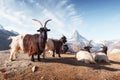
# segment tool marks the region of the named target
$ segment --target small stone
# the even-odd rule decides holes
[[[35,72],[37,67],[35,66],[32,67],[32,72]]]

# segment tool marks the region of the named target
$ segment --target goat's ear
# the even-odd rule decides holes
[[[47,31],[52,31],[49,29],[47,29]]]
[[[37,30],[37,32],[42,32],[42,28],[38,29],[40,30]]]
[[[40,30],[37,30],[37,32],[40,32]]]

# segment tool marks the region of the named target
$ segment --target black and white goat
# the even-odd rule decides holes
[[[109,63],[110,62],[107,55],[107,51],[108,49],[106,45],[104,44],[103,43],[101,48],[103,49],[100,51],[96,51],[98,52],[92,53],[92,54],[96,62],[101,63],[106,62],[104,63]]]
[[[78,62],[79,61],[80,61],[87,64],[92,63],[96,63],[91,53],[90,52],[91,46],[90,48],[90,44],[91,40],[88,45],[83,48],[85,49],[82,49],[78,52],[77,52],[75,56]]]

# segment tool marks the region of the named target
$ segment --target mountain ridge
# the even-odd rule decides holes
[[[86,39],[86,38],[79,34],[80,33],[76,30],[75,30],[72,36],[68,41],[67,43],[69,47],[69,51],[72,52],[78,52],[81,48],[82,50],[84,46],[88,45],[89,42],[90,41]],[[115,49],[118,49],[114,51],[120,51],[120,47],[119,43],[120,45],[120,40],[109,40],[97,41],[91,40],[93,41],[89,44],[92,46],[91,52],[95,52],[101,50],[102,44],[106,44],[104,45],[108,46],[108,51],[109,53]]]
[[[69,47],[69,51],[72,52],[77,52],[81,49],[83,49],[83,47],[89,43],[89,41],[81,35],[79,33],[77,30],[75,30],[72,36],[68,41],[67,44]]]
[[[19,34],[15,34],[15,33],[4,29],[4,28],[1,24],[0,26],[0,43],[1,41],[0,46],[0,50],[8,50],[9,49],[9,45],[11,41],[12,40],[8,40],[8,38],[11,36],[15,36]]]

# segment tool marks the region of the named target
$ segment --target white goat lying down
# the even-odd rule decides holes
[[[96,62],[101,63],[106,62],[104,63],[109,63],[110,62],[107,55],[104,53],[102,52],[98,52],[94,54],[93,57],[94,58]]]
[[[90,63],[96,63],[95,60],[94,60],[92,55],[90,55],[92,54],[86,51],[80,51],[76,53],[76,57],[77,61],[81,61],[81,62],[89,64]]]
[[[107,55],[107,46],[105,45],[104,44],[102,48],[101,46],[102,50],[95,53],[92,53],[93,57],[94,58],[96,62],[101,63],[103,62],[108,63],[110,62]]]
[[[84,47],[84,49],[81,49],[78,53],[77,51],[75,58],[76,56],[77,61],[81,61],[81,62],[89,64],[90,63],[96,63],[91,53],[90,52],[90,48],[92,48],[88,45],[89,46]]]

